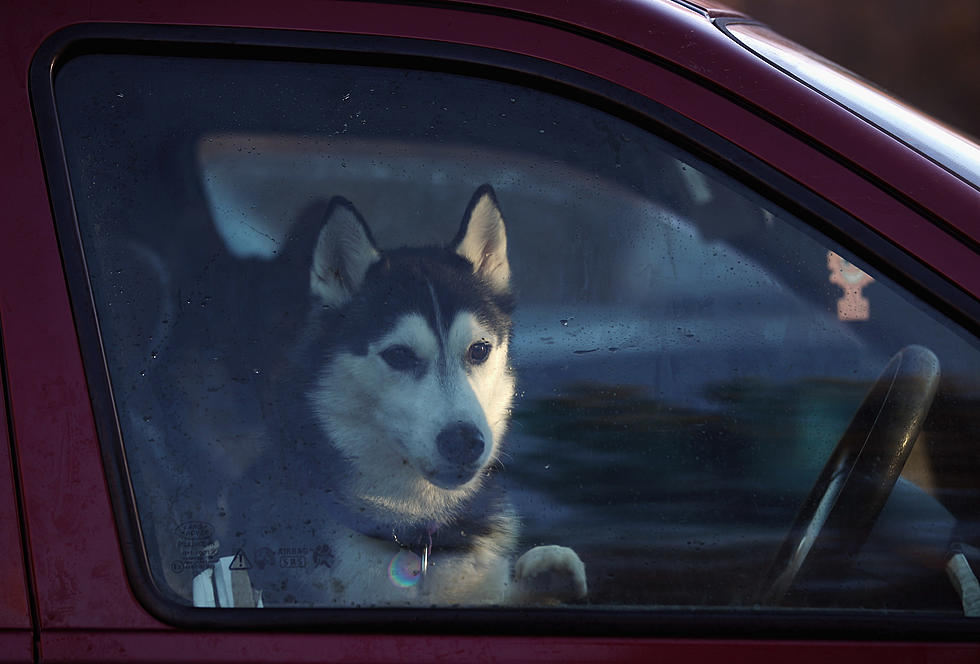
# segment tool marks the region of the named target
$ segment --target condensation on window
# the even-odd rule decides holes
[[[150,575],[173,602],[207,607],[319,607],[521,605],[750,608],[758,606],[937,611],[960,616],[980,543],[976,443],[980,364],[977,341],[848,251],[734,180],[656,136],[600,110],[528,88],[456,75],[375,67],[85,54],[63,65],[55,85],[77,214]],[[904,471],[899,479],[833,450],[870,430]],[[870,473],[857,488],[837,494],[851,467]],[[866,415],[886,407],[901,415],[879,428]],[[422,245],[437,248],[411,257],[396,248]],[[902,387],[881,396],[881,379]]]

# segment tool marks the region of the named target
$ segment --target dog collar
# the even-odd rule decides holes
[[[347,500],[332,492],[333,500],[328,511],[333,518],[354,531],[375,539],[394,543],[401,549],[408,550],[422,558],[423,569],[427,567],[434,547],[442,551],[467,552],[476,547],[478,538],[486,537],[507,529],[505,524],[510,513],[510,507],[503,490],[492,471],[487,471],[483,486],[472,496],[461,504],[448,519],[443,521],[431,520],[420,520],[406,523],[392,521],[384,511],[365,501],[349,496]]]
[[[433,523],[428,527],[425,535],[420,536],[419,540],[420,544],[420,553],[416,554],[420,558],[419,567],[419,573],[420,577],[424,578],[427,572],[428,564],[433,545],[433,534],[438,530],[438,526]],[[406,549],[414,554],[415,552],[411,544],[401,541],[393,530],[392,536],[401,549]]]
[[[362,511],[355,520],[350,508],[345,508],[341,520],[349,527],[372,538],[396,544],[398,549],[387,565],[387,572],[389,580],[398,587],[407,589],[416,586],[424,593],[423,585],[428,569],[434,546],[434,537],[438,537],[440,525],[434,522],[421,527],[402,527],[369,521]],[[445,550],[461,549],[460,542],[441,541],[439,546]],[[335,513],[334,517],[339,517],[340,513]]]

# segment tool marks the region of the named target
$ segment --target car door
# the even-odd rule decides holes
[[[48,196],[34,180],[18,198],[31,221],[6,246],[4,326],[13,418],[36,589],[42,658],[104,661],[129,657],[268,659],[397,659],[470,650],[507,656],[602,657],[689,648],[707,658],[723,648],[764,656],[798,650],[797,638],[884,639],[867,647],[881,656],[927,649],[894,644],[913,632],[949,656],[971,656],[976,634],[944,569],[955,545],[970,566],[975,536],[976,465],[972,458],[977,367],[975,304],[949,255],[962,255],[962,244],[898,196],[797,131],[675,65],[563,29],[490,14],[402,6],[380,17],[357,7],[331,18],[332,33],[89,24],[63,30],[44,44],[33,62],[32,93]],[[577,549],[589,571],[590,602],[558,608],[343,606],[319,593],[337,541],[307,528],[322,506],[311,492],[267,481],[283,399],[268,392],[288,357],[306,290],[275,257],[295,227],[334,194],[351,199],[384,246],[445,242],[477,185],[492,183],[505,216],[518,293],[513,360],[519,381],[512,414],[508,493],[523,515],[527,545],[557,541]],[[770,601],[766,573],[837,442],[893,354],[925,345],[947,371],[918,459],[882,492],[884,526],[830,522],[835,537],[856,548],[828,554],[782,599]],[[222,559],[262,595],[264,608],[221,608],[198,601],[198,581],[221,572]],[[673,30],[702,16],[674,6],[663,13]],[[827,640],[808,651],[815,657],[860,655]],[[917,386],[936,380],[926,368],[913,372]],[[390,582],[412,588],[391,566]]]

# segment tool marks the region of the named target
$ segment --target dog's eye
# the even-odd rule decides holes
[[[491,351],[491,344],[485,341],[480,341],[472,344],[469,348],[467,353],[467,357],[470,362],[474,364],[483,364],[487,359]]]
[[[420,366],[421,360],[411,348],[403,345],[396,345],[388,348],[380,353],[381,358],[392,368],[398,371],[414,371]]]

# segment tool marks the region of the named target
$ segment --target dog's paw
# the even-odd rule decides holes
[[[514,576],[518,601],[525,603],[563,603],[583,600],[588,594],[584,563],[572,549],[562,546],[548,545],[532,548],[519,558],[516,563]]]

